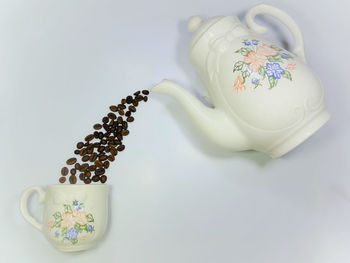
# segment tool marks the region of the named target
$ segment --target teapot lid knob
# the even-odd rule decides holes
[[[200,26],[202,23],[202,18],[198,16],[195,16],[191,17],[188,21],[188,25],[187,23],[188,29],[191,33],[192,32],[196,31]]]

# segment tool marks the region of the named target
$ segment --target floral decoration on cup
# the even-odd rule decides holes
[[[239,53],[243,56],[243,60],[237,61],[234,65],[233,72],[239,72],[234,82],[234,87],[236,91],[242,90],[246,90],[246,85],[247,81],[251,82],[254,87],[262,86],[262,82],[267,78],[270,89],[276,87],[280,78],[285,78],[292,81],[292,75],[290,71],[295,70],[296,64],[289,61],[294,58],[284,50],[276,46],[263,43],[261,43],[257,40],[245,40],[242,42],[245,46],[235,51],[235,53]]]
[[[85,211],[84,204],[76,200],[73,200],[72,205],[68,204],[64,204],[63,207],[64,211],[62,212],[57,211],[53,215],[54,219],[49,221],[47,226],[50,231],[55,231],[54,236],[60,239],[65,242],[66,241],[71,242],[73,245],[78,243],[79,241],[87,239],[95,230],[93,223],[94,222],[94,218],[92,214]]]

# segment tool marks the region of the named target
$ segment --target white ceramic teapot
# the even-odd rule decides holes
[[[297,146],[318,130],[330,117],[324,102],[324,94],[321,84],[306,64],[304,53],[303,38],[299,28],[292,18],[282,11],[272,6],[262,4],[250,9],[245,18],[248,29],[244,27],[236,16],[214,17],[204,22],[198,17],[191,17],[188,23],[189,30],[194,33],[190,51],[190,58],[207,86],[208,92],[213,108],[207,107],[185,89],[168,80],[164,80],[153,88],[152,91],[168,94],[176,99],[183,107],[200,129],[218,145],[237,151],[248,150],[252,149],[266,153],[275,158],[282,156]],[[268,14],[280,20],[289,28],[295,39],[295,47],[293,52],[289,52],[265,40],[262,35],[268,30],[254,22],[254,17],[259,14]]]

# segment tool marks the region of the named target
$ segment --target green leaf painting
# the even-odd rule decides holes
[[[271,76],[269,76],[268,79],[270,87],[270,89],[275,87],[277,84],[278,80]]]
[[[237,61],[234,66],[233,72],[237,71],[241,71],[243,67],[244,64],[243,61]]]
[[[292,76],[290,72],[291,71],[285,70],[282,74],[283,77],[289,79],[291,82],[292,80]]]

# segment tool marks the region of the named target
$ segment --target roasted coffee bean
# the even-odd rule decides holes
[[[133,101],[133,100],[132,96],[127,96],[126,98],[126,102],[127,104],[131,104]]]
[[[66,177],[60,177],[59,180],[59,181],[62,185],[66,180]]]
[[[117,134],[120,133],[122,133],[120,132],[124,129],[120,126],[118,127],[117,128]]]
[[[95,175],[98,175],[99,176],[104,174],[105,173],[105,169],[103,168],[99,168],[95,170]]]
[[[78,142],[77,144],[77,148],[80,149],[84,146],[84,143],[82,142]]]
[[[109,161],[105,161],[103,164],[103,167],[106,169],[108,169],[110,164]]]
[[[69,172],[68,168],[67,167],[63,167],[61,170],[61,174],[62,176],[66,176]]]
[[[122,98],[124,99],[121,99],[121,104],[125,104],[126,103],[126,99]]]
[[[114,105],[112,105],[109,107],[112,112],[117,112],[118,111],[118,107]]]
[[[120,115],[117,119],[117,123],[121,124],[123,121],[123,119]]]
[[[77,179],[75,175],[71,175],[69,178],[69,182],[72,184],[76,184],[77,180]]]
[[[100,181],[103,185],[107,180],[107,176],[103,175],[102,177],[101,175]]]
[[[107,140],[101,140],[101,144],[105,145],[106,143],[107,145]]]
[[[118,153],[117,149],[113,148],[112,147],[110,151],[112,155],[116,156]]]
[[[76,150],[75,149],[74,154],[79,155],[80,154],[80,150]]]
[[[98,175],[94,175],[92,178],[93,183],[94,182],[98,182],[99,180],[99,176]]]
[[[77,163],[74,165],[75,169],[79,170],[80,169],[80,165],[81,164]]]
[[[82,161],[85,162],[89,161],[90,157],[89,155],[86,155],[82,157]]]
[[[124,111],[123,110],[119,110],[118,113],[118,114],[122,116],[123,114],[124,116]]]
[[[122,110],[126,109],[126,106],[124,104],[120,104],[119,103],[118,108]]]
[[[142,101],[143,100],[143,96],[139,95],[138,95],[134,98],[138,101]]]
[[[134,100],[133,104],[136,108],[137,107],[139,103],[137,102],[139,101]]]
[[[131,115],[131,111],[127,111],[125,114],[126,117],[130,117]]]
[[[84,163],[80,165],[80,167],[79,171],[83,172],[90,166],[86,163]]]
[[[99,132],[99,139],[102,139],[104,136],[103,132]]]
[[[117,148],[117,149],[119,152],[124,150],[125,149],[125,145],[119,145]]]
[[[79,178],[82,182],[85,178],[85,177],[84,173],[80,173]]]
[[[82,172],[86,171],[89,166],[87,163],[85,163],[80,166],[80,171]]]
[[[115,141],[114,139],[113,141],[112,141],[108,143],[108,147],[112,148],[110,149],[115,148],[114,140]]]
[[[86,178],[84,181],[85,184],[90,184],[91,183],[91,179],[90,178]]]
[[[121,134],[117,134],[117,136],[116,136],[119,141],[122,141],[123,140],[123,136]]]
[[[88,169],[90,172],[95,170],[96,169],[95,165],[90,165]]]
[[[103,161],[107,160],[107,156],[105,155],[101,155],[99,158],[100,161]]]
[[[89,142],[90,141],[94,139],[94,135],[92,134],[90,134],[85,137],[85,141]]]
[[[115,158],[113,155],[109,155],[108,158],[109,161],[112,162],[116,159]]]
[[[102,125],[100,124],[96,124],[92,127],[96,130],[100,130],[102,127]]]
[[[94,162],[97,158],[97,154],[96,153],[92,153],[92,155],[91,155],[89,160],[90,162]]]
[[[73,157],[74,158],[69,158],[66,162],[67,165],[73,165],[77,160],[77,159]]]
[[[109,129],[110,129],[108,124],[103,124],[103,127],[105,131],[109,131]]]
[[[105,151],[107,153],[109,153],[111,148],[108,146],[106,146]]]
[[[129,134],[129,130],[123,130],[122,133],[123,136],[127,136]]]
[[[111,120],[108,125],[109,125],[109,128],[113,127],[113,126],[115,122],[114,120]]]
[[[149,91],[147,90],[142,90],[142,92],[144,95],[148,95],[149,93]]]
[[[133,122],[134,120],[135,119],[131,116],[127,118],[128,123],[129,122]]]
[[[121,143],[122,142],[118,139],[116,140],[114,140],[114,144],[116,145],[120,145]]]
[[[98,148],[100,145],[101,144],[97,142],[93,144],[94,148]]]
[[[88,150],[87,148],[87,154],[92,154],[93,152],[93,148],[89,148]]]
[[[103,163],[101,161],[97,160],[96,159],[95,163],[94,163],[96,167],[102,167],[103,165]]]
[[[81,156],[85,155],[87,153],[87,149],[85,148],[81,150],[79,154]]]
[[[111,112],[107,114],[108,117],[113,120],[117,118],[115,114]]]
[[[73,167],[70,171],[71,175],[75,175],[76,173],[76,169],[74,168]]]
[[[85,177],[91,177],[91,172],[89,171],[85,171],[84,173]]]
[[[129,106],[129,110],[132,112],[136,112],[136,108],[133,106]]]
[[[103,152],[105,149],[105,147],[104,146],[100,146],[97,151],[99,152]]]
[[[148,97],[146,96],[143,98],[144,102],[147,102],[148,101]]]
[[[109,122],[109,118],[107,117],[103,117],[102,120],[103,123],[108,123]]]
[[[94,138],[97,139],[98,139],[99,133],[100,132],[96,131],[92,134],[94,134]],[[101,125],[101,127],[102,127],[102,126]]]
[[[126,129],[128,128],[128,123],[125,121],[123,121],[122,126],[125,130]]]
[[[136,91],[133,95],[137,96],[138,95],[139,95],[141,91]]]

